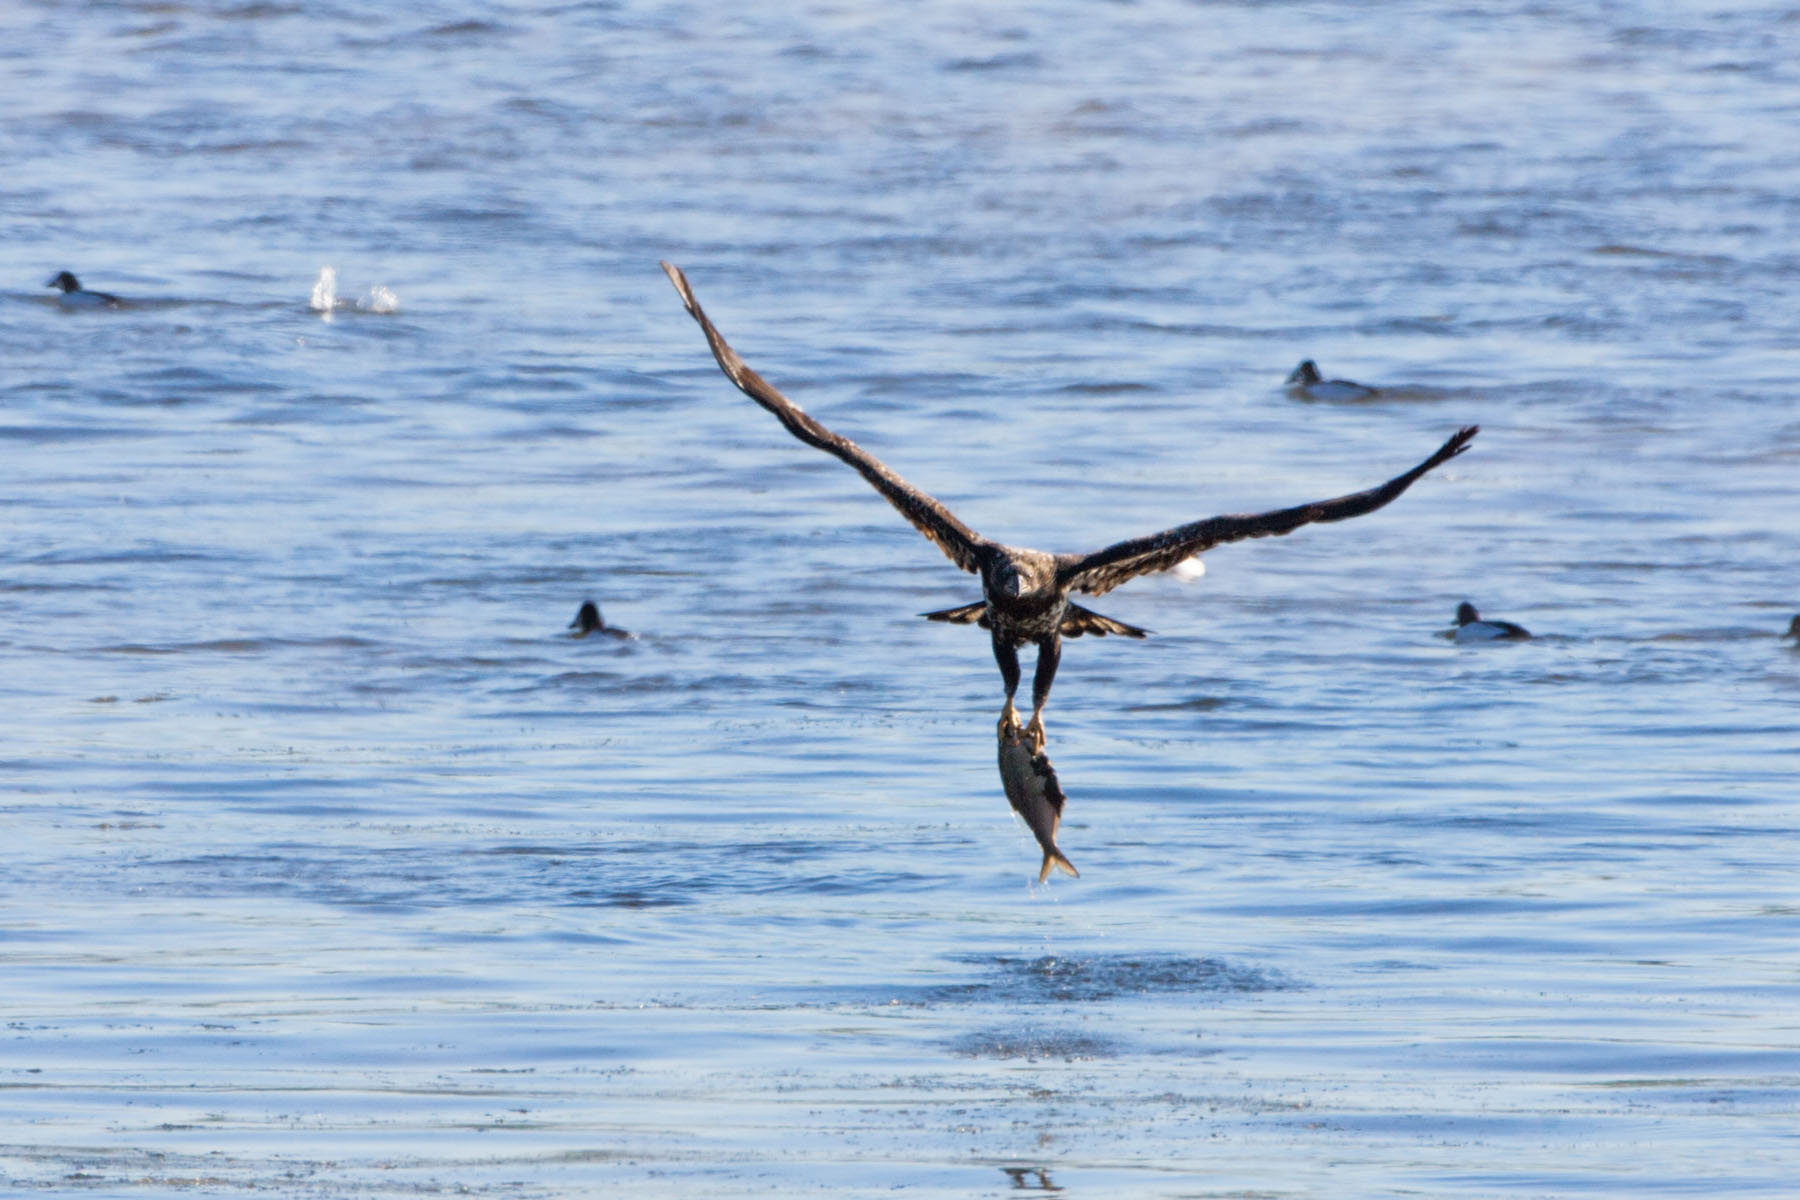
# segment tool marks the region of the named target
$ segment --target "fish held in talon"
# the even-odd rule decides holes
[[[1038,883],[1044,882],[1054,868],[1075,878],[1080,874],[1057,846],[1056,837],[1066,799],[1051,763],[1040,747],[1033,748],[1019,729],[1015,728],[1010,734],[1003,731],[999,737],[998,752],[999,768],[1006,796],[1012,808],[1024,819],[1044,853]]]
[[[568,628],[575,631],[572,636],[576,638],[581,638],[597,633],[621,639],[628,639],[635,636],[629,632],[606,624],[596,603],[590,600],[583,603]]]
[[[85,289],[71,272],[64,270],[47,281],[45,287],[59,289],[58,302],[63,308],[110,308],[115,309],[123,307],[123,301],[118,297],[109,293]]]
[[[1323,400],[1342,400],[1363,399],[1376,396],[1380,389],[1348,380],[1338,379],[1330,380],[1324,379],[1314,361],[1308,359],[1301,362],[1284,382],[1289,389],[1310,399]]]
[[[662,266],[707,341],[716,362],[731,383],[771,414],[798,440],[834,456],[864,477],[899,513],[961,569],[980,578],[982,601],[924,614],[927,619],[985,628],[1002,678],[1006,701],[999,729],[1003,750],[1013,735],[1041,754],[1045,709],[1066,637],[1111,635],[1142,639],[1148,632],[1071,602],[1071,593],[1100,596],[1141,575],[1170,570],[1214,546],[1247,539],[1285,535],[1305,525],[1341,521],[1374,512],[1392,502],[1427,473],[1466,451],[1479,427],[1462,427],[1421,463],[1376,487],[1326,500],[1261,513],[1214,516],[1115,544],[1091,553],[1051,553],[1000,543],[976,533],[933,497],[908,482],[866,450],[820,423],[745,363],[708,318],[681,269],[663,261]],[[1031,720],[1021,728],[1013,702],[1021,681],[1018,649],[1036,647]]]
[[[1472,604],[1466,601],[1458,605],[1455,627],[1450,631],[1450,636],[1459,643],[1505,640],[1528,640],[1532,635],[1522,627],[1509,621],[1484,620]]]

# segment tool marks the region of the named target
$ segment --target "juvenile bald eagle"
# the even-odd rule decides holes
[[[1037,647],[1032,717],[1022,732],[1038,752],[1045,742],[1043,714],[1060,657],[1061,639],[1086,634],[1144,637],[1147,632],[1095,613],[1070,601],[1071,591],[1100,596],[1139,575],[1165,570],[1216,545],[1252,538],[1286,534],[1304,525],[1342,520],[1370,513],[1393,501],[1423,475],[1466,450],[1479,427],[1463,427],[1425,461],[1378,487],[1328,500],[1257,514],[1215,516],[1144,537],[1127,540],[1090,554],[1054,554],[999,544],[972,531],[935,499],[911,485],[859,446],[824,427],[745,364],[704,314],[681,270],[666,261],[662,266],[705,335],[721,369],[737,387],[771,413],[797,438],[848,463],[961,569],[980,576],[984,598],[980,603],[923,615],[930,619],[982,625],[990,630],[993,651],[1003,677],[1006,697],[999,723],[1001,739],[1022,733],[1014,698],[1021,677],[1017,648],[1030,642]]]

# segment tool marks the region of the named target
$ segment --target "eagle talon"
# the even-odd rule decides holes
[[[997,729],[998,739],[1004,742],[1010,739],[1017,740],[1022,736],[1023,731],[1017,709],[1009,702],[1004,709],[999,720]]]
[[[1023,737],[1028,742],[1033,753],[1040,754],[1044,751],[1047,739],[1047,735],[1042,718],[1041,713],[1034,713],[1033,719],[1023,729]]]

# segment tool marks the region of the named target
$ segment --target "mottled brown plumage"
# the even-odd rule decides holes
[[[1284,535],[1306,524],[1343,520],[1373,512],[1394,500],[1423,475],[1466,450],[1478,427],[1463,427],[1423,463],[1377,487],[1332,499],[1264,513],[1215,516],[1144,537],[1124,541],[1090,554],[1053,554],[999,544],[972,531],[932,497],[913,486],[853,442],[825,428],[744,363],[707,318],[680,269],[664,261],[664,268],[689,312],[703,330],[720,368],[739,389],[776,416],[795,437],[840,459],[861,473],[893,506],[961,568],[981,577],[983,602],[924,615],[931,619],[988,627],[1007,693],[999,727],[1003,740],[1020,729],[1014,698],[1019,681],[1018,647],[1031,642],[1039,648],[1033,687],[1034,712],[1025,732],[1040,753],[1044,743],[1042,715],[1059,661],[1061,638],[1083,634],[1143,637],[1146,632],[1070,603],[1071,591],[1100,596],[1139,575],[1165,570],[1216,545],[1252,538]]]

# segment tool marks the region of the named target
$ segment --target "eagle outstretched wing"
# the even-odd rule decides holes
[[[797,439],[831,454],[853,467],[893,505],[901,514],[964,571],[979,573],[979,550],[989,542],[968,528],[937,500],[912,485],[852,441],[830,431],[750,368],[722,337],[701,309],[681,269],[664,260],[660,265],[670,277],[688,311],[703,330],[719,366],[734,385],[774,415]]]
[[[1220,544],[1252,538],[1283,535],[1307,524],[1342,520],[1374,512],[1397,498],[1424,474],[1464,452],[1480,427],[1471,425],[1460,430],[1423,463],[1377,487],[1333,499],[1257,514],[1221,515],[1115,545],[1058,565],[1057,582],[1066,588],[1094,595],[1103,594],[1137,576],[1172,568],[1185,559]]]

